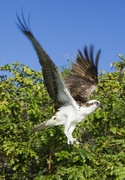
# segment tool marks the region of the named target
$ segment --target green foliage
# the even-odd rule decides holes
[[[41,71],[37,72],[27,67],[16,62],[11,65],[6,64],[5,66],[0,67],[1,71],[9,72],[13,75],[11,77],[1,76],[0,85],[0,133],[0,179],[16,179],[23,180],[21,179],[44,180],[113,180],[121,180],[125,179],[125,113],[124,109],[125,101],[125,73],[124,69],[125,65],[125,59],[120,55],[120,59],[117,63],[112,63],[112,67],[115,68],[114,72],[110,73],[101,72],[99,79],[99,86],[97,91],[92,98],[97,99],[102,103],[104,109],[99,109],[88,117],[86,120],[79,124],[74,133],[81,143],[80,145],[68,146],[66,143],[66,138],[63,132],[63,127],[57,127],[45,129],[44,131],[33,133],[30,131],[31,127],[41,122],[50,118],[54,112],[54,108],[43,83]],[[68,74],[68,68],[64,68],[63,75]]]

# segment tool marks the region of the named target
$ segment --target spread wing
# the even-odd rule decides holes
[[[56,66],[45,51],[44,50],[37,40],[35,38],[26,22],[24,18],[23,13],[22,14],[22,22],[18,15],[17,16],[18,21],[17,25],[22,32],[27,36],[32,43],[34,48],[35,48],[37,54],[39,59],[39,61],[42,67],[43,76],[45,85],[50,96],[53,100],[55,104],[55,108],[58,109],[61,105],[66,103],[69,104],[75,105],[76,103],[75,101],[71,95],[65,84],[63,79],[62,78],[61,74]]]
[[[66,77],[65,81],[73,97],[77,102],[82,103],[82,104],[86,102],[92,93],[96,88],[98,83],[98,63],[101,50],[100,52],[100,49],[97,53],[95,60],[94,61],[93,52],[93,46],[91,46],[90,49],[90,53],[88,53],[88,50],[86,46],[84,49],[84,56],[81,51],[78,51],[78,53],[76,57],[76,61],[73,65],[71,69],[71,70],[70,74]]]

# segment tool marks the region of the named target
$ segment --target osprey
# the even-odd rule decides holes
[[[80,143],[74,138],[73,138],[72,134],[77,124],[94,111],[101,105],[99,101],[95,100],[91,100],[87,101],[90,96],[97,86],[98,82],[98,63],[101,50],[98,51],[95,60],[93,57],[93,46],[90,47],[90,53],[85,45],[84,54],[79,50],[76,57],[76,61],[74,62],[70,72],[64,80],[62,76],[57,67],[43,48],[35,38],[24,18],[22,13],[22,21],[17,14],[18,21],[17,25],[22,32],[27,36],[33,45],[35,49],[39,59],[40,64],[42,67],[42,71],[45,85],[50,96],[53,100],[55,107],[56,113],[52,117],[52,118],[32,128],[33,131],[38,131],[42,130],[47,127],[51,127],[60,125],[64,125],[64,133],[67,138],[67,143],[69,144]]]

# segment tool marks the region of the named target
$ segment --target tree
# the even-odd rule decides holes
[[[0,123],[1,121],[0,130],[1,135],[0,138],[1,143],[0,150],[0,173],[2,179],[16,179],[23,180],[21,179],[48,180],[82,180],[87,179],[92,180],[96,179],[101,180],[111,179],[122,180],[125,178],[125,130],[124,128],[125,124],[125,114],[124,110],[125,98],[125,74],[124,70],[125,64],[125,59],[120,55],[120,60],[112,65],[114,72],[106,73],[102,71],[99,77],[99,84],[98,91],[91,97],[97,99],[103,104],[103,109],[99,109],[94,113],[92,114],[76,128],[74,135],[82,142],[80,145],[70,146],[66,145],[66,138],[63,132],[63,126],[45,129],[44,131],[32,133],[31,127],[41,122],[50,118],[54,112],[54,108],[43,83],[42,75],[41,71],[37,72],[27,67],[16,62],[11,65],[5,64],[7,65],[1,67],[1,71],[5,71],[13,74],[9,77],[1,76],[0,93],[1,93],[0,100]],[[63,74],[67,73],[67,69],[63,69],[65,70]]]

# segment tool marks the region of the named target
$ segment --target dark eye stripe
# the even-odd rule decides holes
[[[94,104],[95,103],[86,103],[87,108],[88,107]]]

